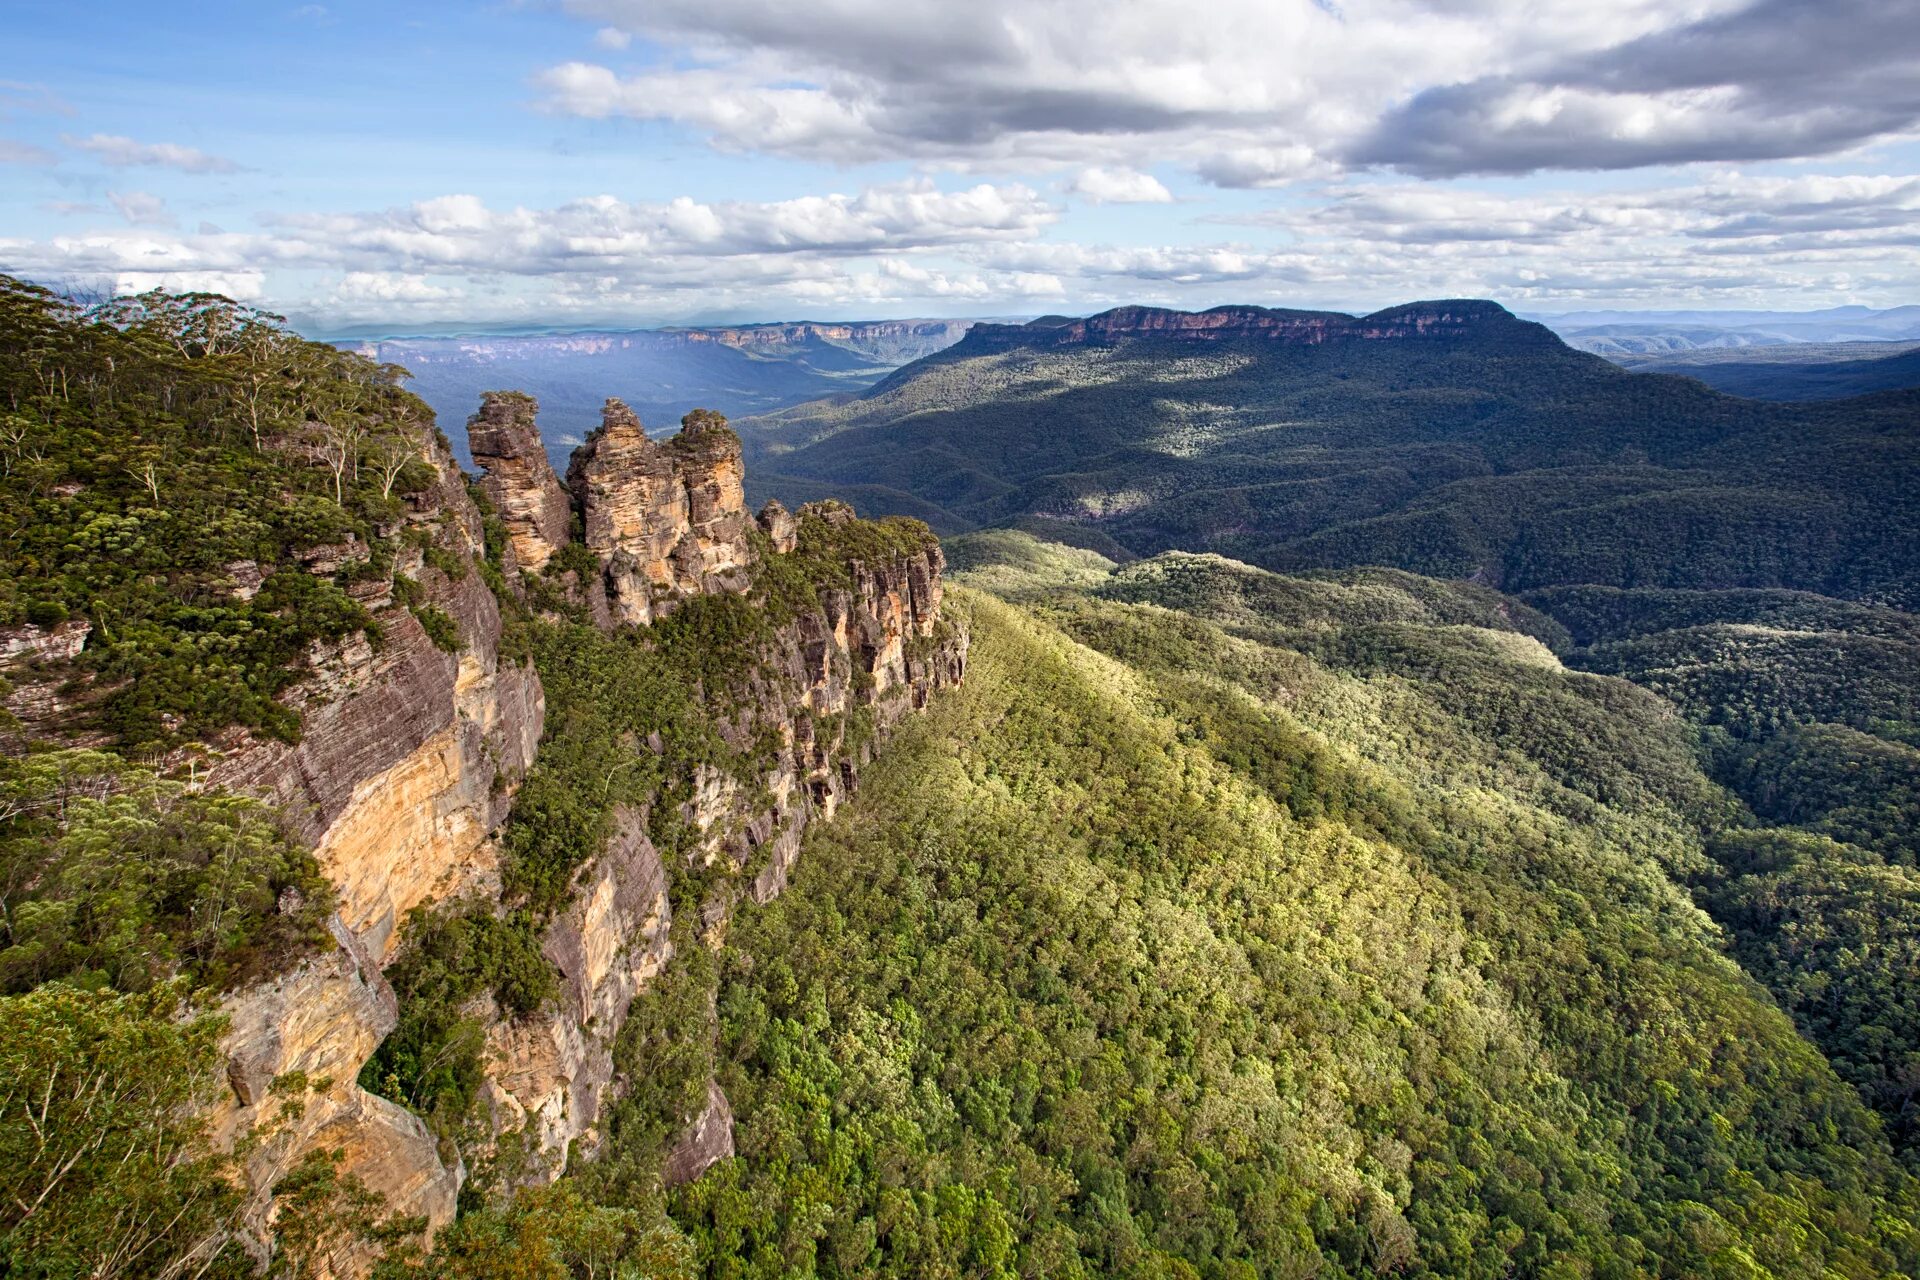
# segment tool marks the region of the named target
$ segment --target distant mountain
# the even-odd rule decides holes
[[[1920,521],[1910,497],[1920,484],[1920,391],[1826,405],[1769,404],[1722,395],[1687,379],[1629,373],[1488,302],[1442,301],[1393,308],[1364,317],[1231,307],[1197,314],[1129,307],[1080,320],[978,326],[960,343],[903,369],[858,399],[804,406],[742,424],[763,492],[793,499],[845,491],[866,509],[916,513],[945,531],[1017,525],[1121,559],[1176,549],[1213,551],[1277,571],[1377,563],[1520,590],[1569,582],[1698,588],[1793,587],[1895,603],[1920,601]]]
[[[1834,343],[1920,339],[1920,307],[1911,305],[1882,310],[1853,306],[1803,312],[1740,311],[1593,311],[1529,316],[1553,329],[1575,348],[1611,357],[1704,349],[1808,343]]]
[[[341,342],[343,347],[410,370],[411,388],[431,405],[463,462],[469,461],[463,429],[484,391],[513,387],[538,397],[551,451],[563,467],[566,453],[599,422],[602,399],[611,394],[625,399],[650,426],[675,424],[692,407],[714,408],[730,416],[764,413],[809,400],[861,392],[897,367],[958,341],[971,321],[924,319],[837,323],[803,322],[703,328],[402,338]]]
[[[1920,342],[1805,343],[1712,350],[1696,350],[1648,355],[1614,355],[1609,358],[1637,372],[1660,372],[1692,377],[1725,392],[1753,398],[1788,401],[1827,400],[1920,386]]]

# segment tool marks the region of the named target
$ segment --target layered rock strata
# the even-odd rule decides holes
[[[847,565],[849,585],[821,591],[821,605],[780,628],[763,648],[746,693],[718,726],[724,740],[738,751],[771,739],[781,745],[759,786],[746,786],[717,770],[701,769],[678,816],[700,836],[690,859],[740,871],[742,891],[762,903],[783,890],[810,821],[833,816],[880,739],[936,690],[959,682],[964,672],[965,638],[940,621],[942,554],[930,541],[924,549]],[[572,902],[548,927],[543,950],[564,977],[565,997],[558,1006],[521,1021],[495,1023],[489,1036],[490,1072],[485,1094],[497,1132],[518,1131],[527,1162],[514,1178],[540,1182],[560,1175],[573,1152],[593,1153],[614,1080],[613,1047],[634,998],[672,958],[672,909],[660,854],[647,836],[647,814],[622,810],[606,848],[579,873]],[[730,1115],[715,1085],[708,1105],[666,1163],[668,1180],[692,1178],[731,1149]],[[725,893],[704,904],[699,932],[717,943],[737,902]],[[837,503],[804,507],[797,519],[850,520],[851,510]]]
[[[337,889],[337,911],[330,924],[336,945],[275,980],[231,993],[224,1003],[230,1093],[211,1117],[215,1132],[230,1140],[256,1134],[246,1166],[251,1197],[245,1218],[263,1255],[268,1247],[272,1185],[311,1150],[339,1150],[342,1170],[384,1195],[395,1212],[424,1215],[435,1229],[452,1218],[462,1174],[415,1115],[357,1087],[357,1072],[395,1023],[395,999],[380,969],[393,956],[398,925],[409,909],[463,893],[490,892],[498,880],[490,835],[505,816],[542,734],[546,702],[532,664],[502,660],[500,609],[475,566],[484,546],[482,523],[455,462],[438,440],[421,441],[436,480],[408,498],[389,573],[355,581],[354,594],[373,611],[382,635],[377,645],[360,633],[313,653],[310,673],[285,699],[303,713],[299,742],[229,736],[207,780],[277,801]],[[457,625],[456,651],[437,648],[411,610],[393,596],[396,575],[415,583],[414,603],[439,609]],[[366,1260],[348,1255],[338,1263],[347,1272]],[[274,1080],[297,1082],[276,1093]]]
[[[533,666],[503,659],[501,610],[478,567],[486,545],[481,517],[443,444],[422,442],[438,480],[412,497],[401,527],[380,531],[394,561],[384,576],[355,575],[354,593],[380,622],[380,642],[358,635],[312,653],[309,674],[286,698],[304,718],[297,744],[232,735],[209,781],[277,800],[337,888],[334,945],[275,979],[231,993],[225,1001],[228,1096],[210,1117],[217,1136],[234,1143],[249,1135],[247,1226],[263,1257],[271,1247],[273,1185],[313,1150],[339,1151],[342,1170],[436,1228],[451,1219],[465,1172],[460,1156],[403,1108],[358,1088],[357,1073],[397,1022],[396,998],[381,972],[404,942],[401,926],[411,908],[499,891],[494,836],[535,753],[546,719],[544,694]],[[712,769],[687,779],[679,819],[698,834],[692,859],[734,866],[690,935],[716,945],[739,896],[767,899],[783,887],[808,823],[833,813],[886,729],[964,671],[964,638],[940,620],[942,558],[931,538],[838,564],[817,602],[774,629],[757,654],[746,694],[716,714],[719,733],[735,751],[777,740],[774,762],[752,787]],[[759,554],[794,555],[809,519],[828,529],[853,517],[840,503],[745,512],[739,442],[721,423],[694,418],[677,438],[651,442],[626,407],[610,400],[602,428],[576,455],[568,491],[546,463],[528,397],[491,395],[475,419],[487,490],[508,532],[507,568],[570,581],[578,568],[555,568],[577,513],[600,573],[582,586],[606,627],[650,623],[696,595],[746,590]],[[557,1177],[572,1152],[591,1154],[616,1084],[611,1049],[633,1003],[675,957],[669,869],[649,835],[649,812],[618,810],[611,839],[578,871],[568,903],[547,923],[542,948],[562,978],[562,998],[530,1018],[491,1017],[484,1101],[496,1135],[512,1132],[530,1160],[517,1182]],[[731,1150],[731,1113],[716,1083],[665,1164],[673,1180],[691,1178]],[[455,652],[442,651],[407,605],[444,612],[459,632]],[[309,570],[327,574],[366,558],[367,547],[316,548]],[[12,644],[22,666],[62,639],[30,635]],[[335,1275],[363,1274],[371,1259],[351,1250],[331,1260]],[[393,591],[398,576],[412,583],[403,605]]]
[[[545,455],[536,423],[537,401],[519,392],[490,392],[485,395],[481,408],[467,423],[469,452],[485,474],[481,487],[502,517],[515,567],[536,573],[544,569],[551,557],[570,540],[571,500],[555,476]]]
[[[581,514],[585,542],[603,564],[605,588],[615,621],[647,625],[690,596],[745,589],[752,553],[744,494],[744,469],[740,440],[720,422],[693,413],[676,436],[658,443],[649,439],[637,416],[621,401],[607,400],[601,425],[574,454],[568,468],[568,486]]]

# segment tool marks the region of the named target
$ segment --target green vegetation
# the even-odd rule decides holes
[[[40,289],[0,276],[0,629],[83,618],[94,629],[73,665],[75,710],[68,728],[105,733],[121,748],[172,746],[235,725],[282,737],[298,735],[298,718],[274,697],[298,679],[312,642],[372,629],[369,614],[346,590],[353,565],[378,563],[388,553],[378,532],[404,510],[404,496],[434,480],[420,449],[431,415],[398,385],[400,372],[295,336],[274,317],[210,296],[149,294],[81,310]]]
[[[0,629],[9,644],[0,793],[0,1273],[24,1277],[244,1276],[257,1270],[233,1234],[241,1196],[236,1153],[214,1151],[198,1115],[225,1089],[213,999],[284,971],[326,942],[334,890],[271,805],[204,785],[201,769],[209,742],[236,728],[285,739],[299,734],[299,715],[277,698],[301,677],[315,644],[378,629],[352,589],[388,572],[407,496],[435,482],[424,407],[398,388],[398,373],[290,335],[275,318],[211,296],[150,294],[82,309],[39,289],[0,276]],[[311,1273],[296,1230],[277,1262],[290,1276]],[[330,1203],[368,1194],[334,1180]]]
[[[54,980],[142,993],[184,975],[195,985],[220,990],[275,972],[324,938],[323,921],[332,908],[332,891],[309,853],[288,838],[270,807],[242,796],[195,790],[97,751],[53,751],[0,761],[0,992],[17,993]]]
[[[1491,594],[1432,583],[1238,581],[1249,571],[1198,560],[1224,589],[1209,599],[1182,558],[1116,575],[1109,602],[1075,591],[1036,601],[1033,576],[1054,550],[996,559],[971,544],[956,550],[983,578],[1025,573],[1030,612],[958,592],[975,637],[967,686],[901,730],[845,818],[815,832],[786,895],[733,924],[721,983],[722,1081],[734,1105],[740,1155],[674,1196],[671,1207],[711,1275],[1123,1274],[1128,1275],[1890,1275],[1920,1263],[1913,1189],[1873,1116],[1731,961],[1674,877],[1713,868],[1699,831],[1728,807],[1693,767],[1687,732],[1650,696],[1618,682],[1561,671],[1530,637],[1465,621],[1388,622],[1424,612],[1479,618]],[[1261,627],[1314,632],[1325,658],[1251,634]],[[1568,749],[1607,724],[1613,735],[1595,750]],[[1293,597],[1271,617],[1247,601]]]
[[[1764,404],[1721,395],[1685,378],[1629,374],[1487,304],[1465,336],[1297,345],[1256,339],[1198,343],[1148,336],[1068,348],[972,338],[904,369],[859,399],[804,406],[743,425],[755,487],[788,499],[842,485],[869,511],[911,511],[946,532],[1015,524],[1122,559],[1169,550],[1212,551],[1277,571],[1385,564],[1439,577],[1472,577],[1516,590],[1560,584],[1695,588],[1792,587],[1910,607],[1920,600],[1920,522],[1909,496],[1920,484],[1920,390],[1825,404]]]
[[[779,628],[824,612],[874,564],[929,547],[927,523],[812,510],[790,555],[762,556],[747,593],[692,599],[648,629],[597,629],[580,586],[598,562],[570,547],[538,579],[504,580],[502,525],[483,507],[488,561],[475,565],[402,517],[431,483],[424,412],[389,371],[288,336],[273,319],[212,298],[147,296],[81,312],[27,285],[0,283],[0,632],[46,652],[13,660],[0,788],[0,1273],[33,1277],[240,1275],[238,1154],[215,1153],[197,1116],[223,1087],[213,1001],[322,945],[332,891],[270,807],[200,786],[196,747],[236,730],[297,735],[284,694],[317,644],[377,628],[360,599],[416,550],[428,568],[392,591],[442,650],[464,639],[427,585],[477,569],[503,608],[502,653],[539,665],[548,733],[501,832],[502,894],[416,911],[389,971],[400,1016],[360,1079],[417,1112],[472,1164],[460,1217],[429,1244],[322,1148],[277,1183],[275,1275],[308,1276],[343,1242],[384,1250],[379,1278],[1118,1276],[1179,1280],[1384,1276],[1869,1280],[1920,1268],[1920,634],[1911,399],[1764,407],[1606,368],[1495,314],[1476,337],[1427,343],[955,349],[853,402],[764,423],[749,436],[802,491],[850,476],[942,526],[1007,525],[954,543],[952,608],[974,637],[967,683],[906,721],[836,822],[813,824],[786,893],[758,907],[742,891],[760,867],[697,859],[686,807],[702,774],[758,794],[777,746],[764,659]],[[565,980],[541,946],[589,858],[635,827],[660,851],[673,907],[672,964],[639,996],[613,1047],[617,1095],[559,1185],[525,1187],[512,1142],[476,1144],[489,1027],[552,1008]],[[734,1109],[737,1156],[669,1191],[659,1171],[717,1079]],[[872,714],[809,726],[863,748]]]
[[[1728,833],[1710,845],[1711,862],[1693,878],[1699,900],[1728,931],[1734,953],[1885,1120],[1897,1149],[1909,1163],[1920,1162],[1920,1128],[1913,1103],[1920,1094],[1920,1029],[1913,998],[1920,873],[1920,623],[1910,614],[1802,593],[1771,591],[1631,591],[1566,587],[1530,594],[1529,601],[1563,621],[1580,645],[1564,649],[1569,663],[1624,676],[1661,694],[1700,728],[1700,755],[1710,775],[1745,801],[1752,829]]]
[[[23,1280],[176,1275],[245,1276],[253,1267],[229,1234],[240,1194],[228,1175],[228,1162],[213,1155],[192,1109],[211,1095],[218,1023],[210,1018],[179,1018],[180,991],[170,986],[128,996],[55,984],[0,1000],[0,1271]]]

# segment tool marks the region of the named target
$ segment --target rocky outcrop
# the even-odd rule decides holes
[[[651,623],[690,596],[745,589],[753,553],[744,498],[744,470],[740,440],[715,417],[691,414],[677,435],[660,443],[649,440],[637,416],[619,400],[606,402],[602,424],[572,456],[567,481],[581,512],[586,545],[602,560],[608,599],[617,622],[640,625]]]
[[[931,539],[919,547],[845,565],[846,585],[823,590],[819,610],[803,613],[776,632],[760,654],[749,690],[717,727],[732,747],[774,740],[780,744],[769,770],[751,786],[714,769],[699,769],[678,818],[699,835],[689,860],[734,867],[740,887],[703,903],[699,933],[717,945],[741,892],[763,903],[783,890],[810,822],[832,816],[884,735],[939,688],[958,683],[964,674],[965,637],[940,619],[942,555]],[[519,1181],[542,1181],[559,1175],[571,1154],[592,1153],[599,1143],[598,1125],[615,1088],[613,1047],[634,998],[672,957],[672,910],[660,857],[646,834],[646,815],[623,810],[605,849],[580,872],[570,907],[550,924],[543,949],[564,977],[566,995],[560,1006],[492,1030],[487,1095],[496,1131],[517,1130],[525,1164],[512,1175]],[[688,1179],[731,1150],[731,1114],[715,1084],[706,1107],[669,1158],[669,1167]],[[851,508],[833,502],[808,505],[786,523],[818,520],[830,528],[853,520]]]
[[[329,924],[338,946],[277,979],[228,996],[230,1098],[215,1115],[215,1129],[233,1141],[264,1123],[246,1165],[250,1195],[246,1221],[265,1251],[273,1183],[310,1150],[340,1150],[343,1170],[385,1195],[393,1212],[424,1215],[435,1227],[451,1217],[462,1173],[443,1161],[436,1141],[417,1116],[356,1086],[357,1072],[395,1023],[394,997],[380,970],[394,952],[398,924],[410,908],[464,893],[489,892],[497,882],[490,835],[506,814],[543,731],[546,703],[532,664],[502,659],[500,609],[474,563],[484,547],[481,521],[450,454],[436,441],[422,444],[436,481],[408,497],[408,512],[387,534],[395,549],[388,574],[355,579],[354,596],[375,613],[381,640],[358,634],[312,653],[309,673],[284,699],[302,713],[302,736],[294,743],[239,734],[227,736],[207,781],[271,798],[310,845],[337,892],[337,913]],[[394,582],[411,581],[414,604],[446,613],[459,633],[454,653],[437,647],[410,608],[395,598]],[[311,1087],[271,1097],[270,1081],[303,1073]]]
[[[519,1132],[527,1166],[515,1174],[517,1181],[546,1181],[560,1174],[572,1149],[591,1154],[597,1146],[596,1122],[613,1075],[612,1045],[635,996],[672,960],[672,913],[666,868],[646,832],[646,813],[623,808],[615,814],[614,832],[602,852],[583,870],[569,906],[549,925],[542,950],[561,976],[564,991],[558,1005],[528,1019],[493,1022],[488,1037],[489,1077],[483,1089],[494,1133]]]
[[[745,512],[739,440],[718,420],[691,414],[678,437],[650,442],[633,413],[609,400],[601,429],[576,453],[567,496],[545,463],[529,399],[492,395],[474,422],[491,424],[489,490],[508,524],[512,567],[559,554],[576,508],[602,572],[583,588],[576,563],[545,576],[606,627],[653,622],[693,595],[747,590],[758,555],[789,555],[819,582],[814,607],[790,605],[755,653],[745,692],[713,711],[719,736],[744,760],[777,743],[763,774],[750,780],[704,765],[680,781],[669,829],[692,832],[675,855],[732,871],[677,935],[668,866],[643,807],[616,810],[609,840],[577,871],[567,903],[546,922],[541,949],[560,977],[561,997],[531,1016],[508,1017],[483,997],[472,1011],[488,1023],[483,1109],[496,1143],[468,1154],[491,1159],[511,1145],[520,1158],[504,1183],[546,1182],[597,1148],[602,1121],[620,1086],[613,1048],[634,1004],[690,938],[717,945],[737,904],[781,891],[811,820],[832,815],[883,735],[936,689],[962,678],[965,638],[940,618],[942,556],[930,536],[880,536],[837,502]],[[277,978],[228,994],[228,1092],[211,1119],[219,1138],[246,1147],[247,1229],[263,1258],[271,1250],[272,1185],[316,1149],[341,1152],[341,1170],[386,1197],[391,1211],[449,1221],[466,1171],[459,1155],[405,1109],[358,1088],[358,1072],[397,1021],[396,999],[380,970],[395,957],[409,910],[459,897],[498,897],[495,839],[544,731],[545,697],[533,666],[502,657],[502,610],[478,566],[485,530],[452,459],[437,441],[423,446],[437,476],[393,527],[377,531],[386,572],[366,572],[370,547],[354,542],[314,549],[310,572],[349,572],[352,595],[375,614],[380,630],[314,649],[306,676],[285,698],[303,717],[297,743],[231,734],[207,781],[277,800],[336,888],[333,946]],[[715,1083],[667,1159],[671,1178],[690,1178],[732,1151],[731,1109]],[[442,649],[415,613],[431,607],[454,621],[458,643]],[[349,1251],[331,1262],[336,1276],[363,1274],[370,1259]],[[17,644],[22,667],[55,640],[34,635]],[[543,598],[516,573],[509,588]],[[552,493],[577,506],[556,515]],[[663,754],[664,740],[633,744]]]
[[[467,423],[469,452],[485,474],[481,487],[501,515],[516,567],[539,573],[570,537],[571,503],[546,457],[536,422],[538,404],[532,397],[516,392],[488,392],[480,409]]]
[[[727,1097],[716,1082],[709,1081],[706,1107],[689,1127],[681,1139],[669,1152],[663,1164],[661,1176],[665,1186],[677,1186],[693,1181],[714,1164],[733,1155],[735,1151],[733,1136],[733,1114]]]
[[[45,626],[27,624],[0,631],[0,708],[28,725],[52,728],[74,709],[75,701],[63,691],[71,674],[69,663],[80,655],[93,626],[82,618],[72,618]]]
[[[257,1190],[245,1207],[243,1221],[251,1249],[263,1259],[268,1255],[274,1205],[265,1193],[312,1150],[340,1151],[342,1167],[403,1212],[425,1216],[432,1230],[452,1219],[464,1170],[441,1161],[436,1142],[420,1119],[398,1105],[356,1087],[358,1069],[396,1024],[395,997],[372,960],[337,920],[332,925],[337,946],[273,980],[230,995],[219,1010],[229,1021],[227,1078],[231,1091],[209,1117],[214,1140],[230,1146],[251,1138],[244,1167],[247,1184]],[[330,1261],[336,1275],[362,1271],[372,1258],[352,1247]]]
[[[782,503],[775,499],[769,501],[756,517],[756,522],[769,540],[772,550],[777,554],[784,554],[796,549],[798,525],[795,518]]]

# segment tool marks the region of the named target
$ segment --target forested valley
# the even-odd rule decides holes
[[[972,337],[852,399],[739,425],[690,414],[673,466],[703,447],[800,509],[725,516],[739,558],[641,624],[609,618],[608,585],[636,559],[598,549],[584,454],[536,563],[529,514],[460,469],[401,370],[298,338],[274,317],[209,296],[151,294],[89,308],[12,280],[0,294],[0,733],[0,1274],[80,1276],[671,1277],[1697,1277],[1866,1280],[1920,1272],[1920,525],[1916,393],[1780,407],[1613,369],[1492,308],[1464,333],[1303,348],[1131,339],[1079,349],[1035,333]],[[418,889],[390,925],[349,926],[370,863],[233,761],[309,759],[328,707],[416,684],[452,707],[407,768],[478,770],[437,794],[435,837],[459,892]],[[322,976],[368,1008],[349,1076],[257,1075],[236,1041],[285,996],[276,1045],[326,1021],[291,997]],[[593,1123],[576,1125],[586,1069],[539,1037],[580,1024],[607,1056]],[[581,982],[624,962],[637,976],[614,1021]],[[609,915],[635,923],[603,954],[564,931]],[[551,1106],[522,1080],[559,1059],[563,1086]],[[368,1133],[413,1144],[402,1179]],[[644,896],[605,868],[646,868]]]

